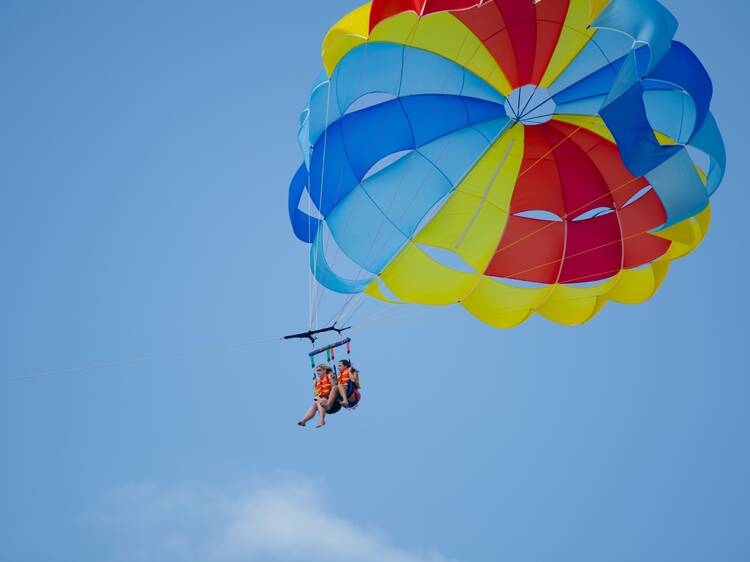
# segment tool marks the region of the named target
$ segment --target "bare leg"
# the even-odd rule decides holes
[[[316,425],[316,428],[320,428],[324,426],[325,424],[325,420],[326,408],[323,403],[322,401],[317,401],[315,405],[320,416],[320,421],[318,425]]]
[[[297,424],[305,428],[306,423],[313,418],[318,410],[318,402],[316,401],[307,411],[302,419]]]
[[[349,407],[349,403],[347,397],[347,389],[348,385],[338,385],[337,388],[338,393],[341,397],[342,402],[344,407]]]

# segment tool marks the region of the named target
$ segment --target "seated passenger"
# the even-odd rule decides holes
[[[326,364],[321,364],[316,369],[316,377],[313,383],[313,388],[315,396],[314,401],[301,420],[297,422],[299,426],[305,427],[307,422],[313,418],[317,412],[321,418],[316,428],[320,428],[324,426],[326,413],[331,412],[336,404],[336,388],[334,384],[333,370]]]
[[[355,384],[352,379],[351,374],[352,366],[349,360],[344,359],[339,361],[337,366],[339,371],[336,388],[334,390],[334,396],[338,396],[344,408],[350,408],[350,399],[355,388]]]
[[[351,362],[347,360],[341,360],[338,364],[339,373],[337,383],[334,389],[334,397],[336,400],[336,404],[348,409],[355,407],[361,399],[359,390],[361,386],[358,370],[351,366]]]

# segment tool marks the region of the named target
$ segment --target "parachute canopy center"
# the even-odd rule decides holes
[[[507,98],[504,107],[507,116],[511,119],[524,125],[539,125],[547,122],[551,120],[555,113],[557,106],[552,97],[547,90],[537,85],[529,84],[516,89],[511,92]]]

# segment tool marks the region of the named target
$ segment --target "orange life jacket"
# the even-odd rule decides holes
[[[343,370],[339,373],[338,380],[338,384],[341,385],[347,385],[350,381],[350,370],[351,369],[347,368]]]
[[[326,373],[316,381],[315,386],[315,390],[317,398],[327,398],[331,391],[332,385],[330,377],[330,374]]]

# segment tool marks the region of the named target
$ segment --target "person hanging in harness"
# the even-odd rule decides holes
[[[317,365],[316,372],[316,377],[313,382],[313,388],[315,396],[313,403],[302,418],[297,424],[303,428],[318,412],[320,420],[316,428],[322,428],[325,424],[325,417],[327,413],[333,413],[334,406],[337,405],[335,380],[332,369],[326,364]]]
[[[339,372],[337,382],[332,395],[340,400],[343,407],[348,409],[356,406],[360,399],[359,387],[360,388],[359,374],[357,370],[353,368],[349,360],[345,359],[339,361],[337,366]]]

